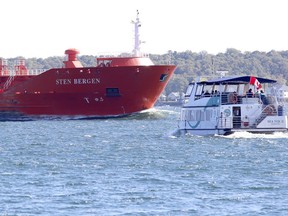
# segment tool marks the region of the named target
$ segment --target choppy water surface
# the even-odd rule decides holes
[[[1,122],[0,157],[0,215],[190,215],[288,215],[288,133],[281,133],[270,135],[255,135],[247,133],[240,133],[225,137],[219,136],[209,137],[189,136],[175,137],[171,135],[177,126],[179,108],[167,107],[159,107],[146,113],[122,119],[92,120],[74,120],[11,122]]]

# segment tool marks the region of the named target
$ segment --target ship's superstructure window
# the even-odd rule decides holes
[[[160,79],[161,82],[163,82],[167,79],[168,75],[169,74],[161,74]]]
[[[97,65],[99,67],[110,67],[112,62],[112,60],[108,59],[110,60],[104,59],[106,60],[98,60]]]
[[[198,109],[200,110],[183,110],[181,113],[181,120],[194,121],[211,121],[211,120],[213,116],[213,110],[202,110]]]
[[[111,97],[116,97],[121,96],[118,88],[106,88],[106,96]]]
[[[203,91],[203,86],[204,85],[201,84],[197,85],[196,94],[194,95],[198,96],[201,96],[204,90]]]
[[[231,85],[227,85],[225,91],[228,92],[238,92],[238,88],[237,90],[238,85],[234,85],[230,84]]]
[[[189,97],[191,95],[194,85],[195,84],[189,84],[189,85],[186,91],[185,96],[185,97]]]

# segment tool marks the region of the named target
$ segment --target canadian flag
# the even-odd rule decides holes
[[[261,89],[262,87],[261,83],[253,76],[251,76],[250,79],[250,84],[255,86],[257,90]]]

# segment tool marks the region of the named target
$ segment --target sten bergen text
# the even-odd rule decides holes
[[[77,85],[81,85],[92,84],[96,84],[100,83],[100,78],[77,78],[75,79],[56,79],[56,85],[72,85],[70,84]]]

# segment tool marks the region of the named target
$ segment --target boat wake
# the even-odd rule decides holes
[[[175,129],[175,130],[169,133],[168,132],[168,137],[171,138],[179,138],[181,135],[181,131],[179,129]]]
[[[220,136],[222,137],[230,139],[240,138],[253,139],[253,138],[270,139],[288,138],[288,132],[276,132],[269,134],[261,134],[245,132],[236,132],[230,135],[224,136]]]
[[[170,110],[169,108],[157,107],[158,108],[153,108],[136,113],[124,115],[106,116],[91,116],[79,115],[75,116],[61,115],[36,115],[38,116],[33,115],[29,116],[30,115],[24,115],[12,112],[4,112],[0,113],[0,122],[11,121],[26,121],[47,120],[57,120],[61,121],[72,120],[85,120],[106,119],[118,119],[129,120],[133,119],[140,120],[152,120],[163,119],[168,117],[172,119],[180,113],[174,110]]]
[[[168,136],[171,138],[178,138],[182,136],[191,137],[210,137],[211,139],[211,136],[229,139],[255,139],[259,138],[263,139],[275,139],[288,138],[288,131],[286,132],[276,132],[268,134],[252,133],[244,131],[242,132],[236,132],[232,134],[228,135],[216,135],[218,134],[212,135],[193,135],[188,133],[184,133],[184,132],[178,129],[173,130],[175,131],[170,132]]]
[[[178,116],[179,113],[177,111],[173,110],[166,109],[160,108],[157,107],[156,109],[155,107],[153,108],[130,115],[126,117],[125,118],[125,119],[129,119],[144,120],[144,119],[148,120],[152,120],[163,119],[172,116]]]

